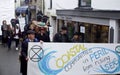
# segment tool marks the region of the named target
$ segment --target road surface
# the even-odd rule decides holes
[[[20,64],[18,59],[18,55],[19,51],[16,51],[14,46],[14,42],[11,48],[11,51],[10,49],[9,51],[7,47],[3,47],[0,43],[0,75],[21,75],[20,72]]]

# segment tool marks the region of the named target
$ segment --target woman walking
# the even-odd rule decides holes
[[[13,33],[12,29],[10,25],[8,25],[7,28],[7,35],[8,41],[7,42],[8,46],[8,50],[12,49],[11,48],[12,39]]]
[[[7,21],[5,20],[3,20],[1,28],[2,34],[2,43],[4,47],[6,46],[7,42]]]

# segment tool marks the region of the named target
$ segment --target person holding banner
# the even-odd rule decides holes
[[[35,38],[35,32],[32,30],[28,30],[27,33],[27,37],[23,42],[21,47],[20,58],[21,66],[20,71],[22,74],[23,75],[27,75],[27,64],[28,58],[27,54],[28,50],[27,52],[28,48],[28,43],[31,42],[39,42],[38,39]]]

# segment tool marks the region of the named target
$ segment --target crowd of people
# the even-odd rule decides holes
[[[8,46],[8,50],[12,49],[11,48],[11,46],[13,39],[15,42],[15,49],[20,51],[19,56],[21,67],[20,71],[22,74],[23,75],[27,75],[27,63],[28,59],[27,55],[28,45],[29,42],[79,42],[77,43],[82,42],[82,40],[80,34],[77,32],[75,32],[72,39],[69,39],[67,32],[67,27],[63,26],[61,29],[61,31],[55,34],[53,38],[53,41],[51,41],[49,35],[48,27],[47,23],[45,26],[42,26],[38,25],[37,21],[33,20],[32,20],[30,24],[25,26],[24,29],[24,30],[22,33],[21,30],[19,22],[16,23],[15,26],[13,26],[9,24],[8,25],[6,20],[3,20],[1,28],[2,32],[2,45],[5,46],[3,47]],[[20,44],[21,42],[21,46],[19,46]]]
[[[16,51],[17,49],[18,51],[19,39],[21,36],[21,31],[19,25],[20,24],[16,24],[15,28],[14,26],[13,28],[9,23],[8,25],[6,20],[3,20],[1,27],[2,35],[2,44],[4,47],[8,46],[8,50],[12,49],[11,48],[11,46],[13,39],[15,42]]]

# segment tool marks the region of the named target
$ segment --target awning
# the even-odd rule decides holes
[[[22,6],[17,8],[16,9],[16,13],[26,13],[27,9],[28,11],[28,6]]]

